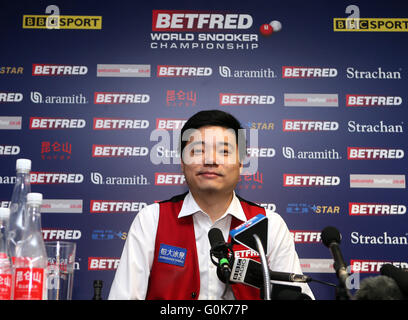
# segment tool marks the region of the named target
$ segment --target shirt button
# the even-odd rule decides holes
[[[191,296],[193,299],[196,298],[197,295],[196,292],[192,292],[191,295]]]

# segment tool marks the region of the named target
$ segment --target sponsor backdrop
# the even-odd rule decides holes
[[[408,5],[398,1],[361,1],[356,5],[340,1],[252,1],[247,3],[219,1],[151,1],[145,2],[55,1],[49,2],[7,1],[0,10],[2,46],[0,64],[0,205],[8,207],[14,181],[16,158],[25,157],[32,159],[32,190],[44,194],[42,222],[45,240],[64,240],[77,242],[73,299],[91,299],[93,279],[104,280],[103,298],[107,297],[130,224],[139,211],[149,204],[186,191],[185,179],[180,172],[177,144],[178,132],[185,120],[199,110],[219,109],[235,114],[246,130],[249,157],[236,193],[278,213],[283,217],[293,235],[304,272],[317,278],[337,283],[330,254],[320,241],[321,230],[328,225],[335,225],[342,233],[342,248],[346,260],[361,277],[378,275],[382,262],[408,267],[407,195],[406,186],[407,156],[406,33],[408,26]],[[335,299],[334,291],[329,287],[311,284],[317,299]]]

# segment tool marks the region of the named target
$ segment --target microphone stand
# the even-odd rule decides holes
[[[267,262],[266,256],[263,248],[262,243],[258,235],[254,234],[253,236],[255,240],[261,260],[261,264],[263,269],[264,285],[264,300],[271,300],[271,290],[272,286],[270,281],[269,268]]]

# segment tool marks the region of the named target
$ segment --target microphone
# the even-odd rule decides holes
[[[256,241],[253,236],[257,234],[260,239],[265,252],[267,252],[267,246],[268,224],[268,219],[264,214],[259,214],[245,222],[234,229],[230,231],[231,238],[236,242],[245,246],[253,250],[258,252],[258,249]]]
[[[268,220],[266,216],[262,214],[259,214],[245,222],[236,228],[230,231],[230,234],[233,241],[241,244],[259,253],[261,261],[263,273],[263,281],[265,289],[264,296],[265,300],[271,300],[271,287],[268,264],[265,252],[267,252],[268,224]]]
[[[251,286],[263,290],[264,280],[262,265],[258,262],[254,260],[246,258],[237,258],[234,262],[230,278],[230,283],[238,283]],[[309,296],[301,292],[301,288],[299,286],[276,284],[274,284],[271,296],[271,300],[312,300]],[[269,271],[270,280],[290,282],[303,283],[313,281],[310,277],[303,275],[292,273],[279,272]]]
[[[407,272],[400,268],[398,268],[391,264],[385,264],[381,267],[380,271],[381,275],[387,276],[393,279],[396,283],[404,295],[408,296],[408,272]]]
[[[403,300],[404,298],[403,294],[400,289],[396,281],[390,277],[383,275],[379,276],[373,277],[368,277],[361,281],[360,289],[354,294],[353,300]]]
[[[231,273],[230,280],[235,283],[240,283],[252,286],[260,289],[263,285],[263,276],[262,267],[261,263],[251,259],[245,258],[238,258],[234,261]],[[277,281],[289,282],[304,283],[312,281],[311,277],[304,275],[292,273],[279,272],[271,271],[269,269],[270,280]]]
[[[346,279],[350,276],[346,270],[346,265],[343,258],[339,245],[341,241],[341,234],[335,227],[329,226],[324,228],[321,234],[321,238],[324,245],[328,247],[334,260],[334,267],[337,276],[340,281],[340,286],[344,288],[346,287]]]
[[[231,246],[225,242],[224,238],[220,229],[216,228],[212,228],[208,233],[208,235],[211,247],[210,252],[210,256],[212,261],[217,267],[217,271],[220,270],[221,274],[226,279],[230,278],[231,269],[229,260],[233,258]],[[215,260],[214,262],[213,255],[218,259],[218,264]]]

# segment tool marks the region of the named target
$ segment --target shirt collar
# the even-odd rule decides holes
[[[192,215],[198,212],[205,212],[199,207],[190,191],[184,199],[182,207],[179,213],[178,218],[186,217],[187,216]],[[222,217],[223,217],[229,214],[241,221],[247,221],[246,216],[243,210],[239,200],[233,191],[233,198],[229,206],[226,211]]]

